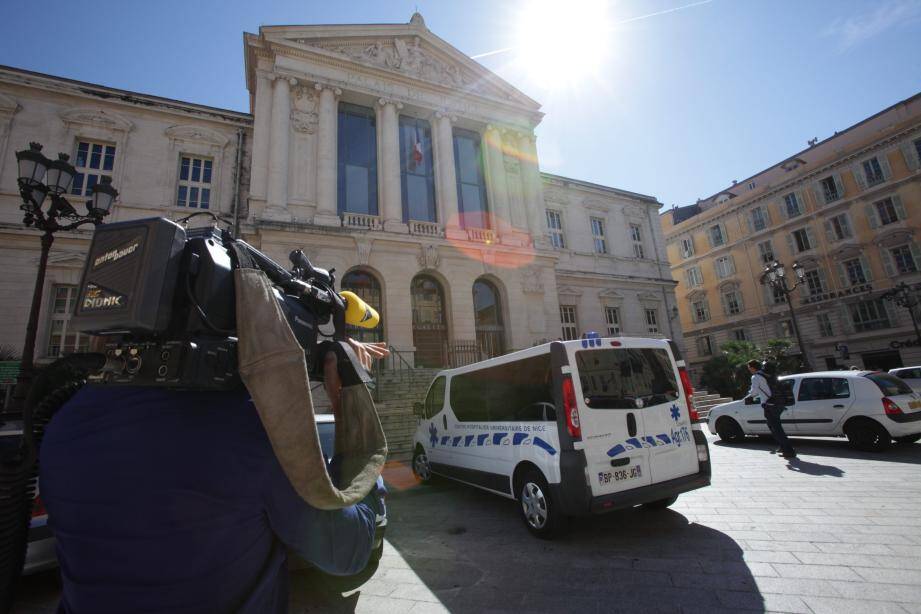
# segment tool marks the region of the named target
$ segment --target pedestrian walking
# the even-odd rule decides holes
[[[785,408],[778,380],[774,376],[769,377],[762,368],[761,364],[755,360],[751,360],[746,364],[751,375],[751,386],[746,398],[759,397],[766,421],[772,435],[779,447],[774,453],[781,452],[783,457],[788,459],[796,457],[796,452],[784,431],[780,417]]]

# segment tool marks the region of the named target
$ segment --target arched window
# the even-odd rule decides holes
[[[383,319],[381,286],[375,276],[366,271],[360,270],[355,270],[348,273],[342,278],[341,289],[353,292],[380,313],[381,319],[376,328],[370,329],[347,325],[346,330],[349,336],[360,341],[371,342],[383,341]]]
[[[481,279],[474,282],[473,287],[473,298],[475,314],[475,324],[477,344],[480,351],[487,357],[499,356],[505,352],[504,339],[505,334],[503,325],[499,292],[493,284],[486,280]]]
[[[425,367],[440,367],[445,366],[447,335],[444,294],[441,284],[429,275],[417,275],[411,283],[411,294],[413,339],[416,350],[415,358],[416,366]]]

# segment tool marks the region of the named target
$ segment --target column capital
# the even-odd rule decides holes
[[[446,110],[435,110],[434,116],[438,119],[447,119],[451,123],[455,123],[458,117],[450,113]]]
[[[264,77],[271,82],[274,82],[278,76],[277,74],[273,72],[265,71],[264,73]]]
[[[286,77],[286,79],[290,86],[295,86],[298,84],[298,80],[296,78],[292,77]]]
[[[315,82],[314,85],[315,90],[319,92],[325,89],[333,92],[336,97],[340,96],[342,94],[342,90],[335,86],[328,84],[317,82]]]
[[[272,72],[262,69],[256,69],[255,72],[257,79],[274,80],[275,76]]]
[[[377,100],[377,104],[383,107],[387,105],[393,105],[398,111],[404,107],[403,103],[389,98],[382,97]]]

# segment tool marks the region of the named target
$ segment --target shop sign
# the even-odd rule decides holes
[[[827,301],[850,296],[868,293],[873,291],[872,284],[861,284],[840,291],[824,293],[812,296],[802,299],[802,304],[809,304]]]

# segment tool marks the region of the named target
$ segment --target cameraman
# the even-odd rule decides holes
[[[382,513],[383,481],[360,504],[336,511],[319,511],[303,501],[294,490],[275,456],[257,412],[246,391],[209,392],[137,387],[86,386],[59,410],[47,428],[41,449],[40,474],[42,495],[56,538],[63,588],[59,612],[286,612],[288,604],[287,546],[324,572],[345,575],[357,573],[366,566],[374,538],[376,514]],[[365,364],[381,352],[356,342],[352,344]]]

